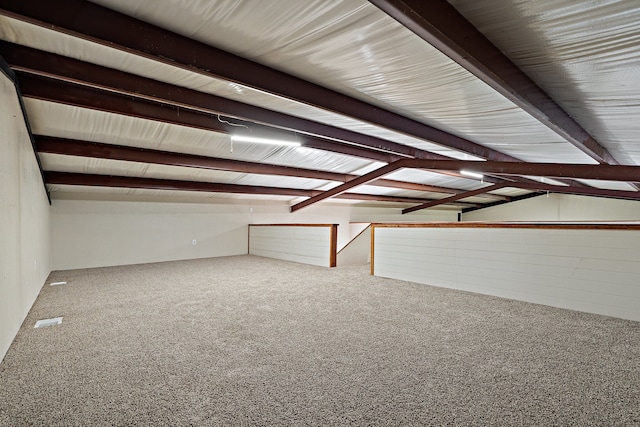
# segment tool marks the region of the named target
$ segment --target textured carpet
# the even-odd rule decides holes
[[[369,276],[366,267],[322,268],[250,256],[234,257],[58,272],[52,273],[48,282],[67,280],[67,286],[45,286],[0,367],[0,426],[173,425],[501,425],[640,426],[640,323]],[[62,325],[33,330],[36,319],[64,316]]]

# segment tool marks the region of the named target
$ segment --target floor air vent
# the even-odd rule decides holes
[[[56,286],[61,285],[65,285],[68,283],[65,281],[60,281],[58,282],[49,283],[51,284],[48,286]]]
[[[58,325],[62,323],[63,317],[59,317],[55,318],[38,320],[35,324],[34,328],[39,328],[51,326],[56,325]]]

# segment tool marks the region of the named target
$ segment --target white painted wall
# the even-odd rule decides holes
[[[274,204],[264,203],[252,205],[253,213],[251,219],[251,224],[273,224],[284,223],[307,224],[338,224],[338,235],[337,246],[340,250],[355,236],[353,223],[390,222],[412,222],[457,221],[457,211],[436,209],[419,211],[411,214],[403,215],[400,208],[364,207],[355,205],[322,203],[313,205],[293,213],[289,213],[289,206],[285,204]]]
[[[361,207],[355,206],[351,209],[349,218],[351,222],[366,222],[370,223],[375,222],[392,222],[396,223],[403,222],[456,222],[458,211],[445,209],[426,209],[403,215],[400,208]]]
[[[379,276],[474,292],[530,302],[640,321],[640,231],[477,228],[376,228],[374,240],[374,274]]]
[[[622,220],[631,221],[640,221],[640,201],[634,201],[610,199],[582,196],[558,194],[551,194],[547,197],[545,195],[462,214],[462,221],[618,221]]]
[[[330,265],[331,226],[270,226],[264,225],[262,226],[251,226],[249,238],[249,254],[326,267]]]
[[[0,73],[0,360],[2,360],[29,310],[33,304],[50,271],[49,252],[49,209],[47,197],[26,128],[13,83]]]
[[[242,205],[101,201],[55,200],[52,205],[51,231],[52,239],[51,246],[53,269],[60,270],[201,258],[247,254],[247,226],[250,216],[248,207]],[[196,246],[191,244],[195,238]]]
[[[321,204],[313,205],[298,211],[290,213],[290,207],[285,204],[265,204],[254,207],[254,211],[251,224],[338,224],[337,248],[340,248],[348,243],[350,239],[349,226],[351,211],[351,207],[346,204]]]
[[[357,227],[352,227],[352,240],[343,248],[337,253],[337,266],[358,265],[364,265],[370,263],[370,247],[371,239],[370,224],[364,223],[357,223]],[[353,234],[356,229],[358,233]]]
[[[290,214],[288,204],[262,201],[239,203],[173,203],[165,201],[77,200],[54,198],[51,211],[51,247],[52,269],[57,270],[85,268],[244,254],[248,253],[248,224],[268,224],[289,223],[322,224],[333,223],[338,224],[338,248],[345,246],[350,240],[350,222],[392,221],[400,219],[415,221],[457,220],[457,213],[453,211],[425,211],[423,215],[401,215],[400,209],[358,207],[340,204],[318,204]],[[190,245],[194,238],[197,242],[196,246]]]
[[[349,232],[350,240],[352,240],[358,236],[366,229],[370,226],[370,223],[350,223],[349,226]],[[338,247],[338,251],[342,248]]]
[[[325,223],[338,223],[338,244],[349,242],[349,223],[351,207],[338,205],[319,205],[310,207],[294,213],[289,213],[289,206],[283,203],[249,202],[245,204],[205,203],[178,203],[138,201],[64,200],[54,198],[52,208],[52,254],[53,270],[85,268],[244,254],[248,253],[248,224],[255,223]],[[197,240],[197,246],[190,245],[193,239]]]

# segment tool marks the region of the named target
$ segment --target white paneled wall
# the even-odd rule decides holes
[[[49,206],[42,179],[13,82],[0,73],[0,328],[0,362],[1,362],[51,270],[49,252]]]
[[[613,229],[509,228],[468,228],[464,227],[442,228],[427,227],[411,228],[387,228],[377,226],[374,233],[373,271],[375,275],[519,300],[640,321],[640,228],[629,230]]]
[[[332,258],[332,250],[335,252],[335,242],[332,249],[332,225],[251,225],[249,229],[249,254],[320,266],[329,267],[335,260],[335,254]]]

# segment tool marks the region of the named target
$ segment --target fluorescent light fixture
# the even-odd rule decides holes
[[[264,138],[251,136],[239,135],[232,135],[231,137],[232,141],[237,142],[245,142],[261,144],[281,145],[286,146],[300,146],[301,144],[296,141],[278,139]]]
[[[460,172],[461,175],[468,177],[479,179],[483,179],[483,174],[462,170]]]

